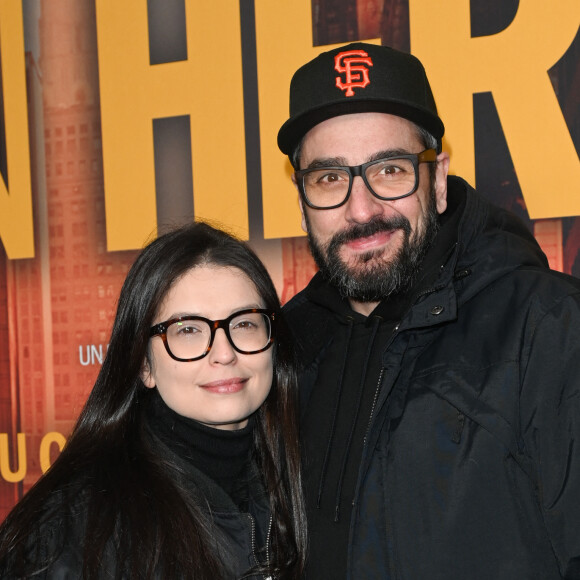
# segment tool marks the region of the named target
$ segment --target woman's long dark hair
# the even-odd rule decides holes
[[[30,532],[51,515],[46,508],[70,489],[81,490],[88,504],[87,523],[83,546],[83,577],[96,579],[112,537],[117,548],[116,558],[122,569],[122,578],[149,578],[161,571],[165,578],[223,578],[223,568],[215,551],[206,518],[185,496],[168,465],[151,452],[142,424],[142,410],[151,391],[143,385],[140,376],[148,348],[149,334],[157,309],[173,284],[192,267],[210,265],[239,268],[253,282],[266,308],[281,311],[276,290],[264,266],[247,245],[205,223],[196,223],[160,236],[143,250],[130,270],[121,291],[108,351],[95,384],[68,442],[59,458],[7,517],[0,530],[0,572],[4,571],[7,561],[21,566],[30,543]],[[269,497],[273,517],[270,564],[265,572],[277,578],[299,578],[302,570],[306,543],[296,420],[296,376],[287,332],[281,320],[273,353],[274,381],[267,399],[256,414],[255,452]],[[50,562],[33,562],[37,570]]]

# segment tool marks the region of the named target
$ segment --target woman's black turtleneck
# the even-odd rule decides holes
[[[248,491],[249,468],[255,420],[252,416],[244,428],[236,430],[228,430],[213,428],[181,415],[169,408],[155,389],[151,396],[147,411],[147,421],[149,429],[176,455],[208,477],[224,490],[241,511],[245,510]]]

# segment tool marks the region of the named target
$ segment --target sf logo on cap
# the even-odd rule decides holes
[[[338,53],[335,57],[335,70],[340,73],[345,75],[345,82],[343,82],[341,77],[336,77],[336,86],[340,89],[345,91],[345,97],[354,96],[353,88],[364,88],[370,83],[367,66],[373,66],[372,60],[364,50],[353,50]]]

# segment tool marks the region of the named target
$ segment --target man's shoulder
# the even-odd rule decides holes
[[[314,306],[309,297],[307,291],[307,287],[292,297],[283,307],[283,311],[286,318],[291,318],[299,313],[314,307]]]
[[[310,299],[307,292],[304,290],[297,294],[287,303],[283,306],[283,313],[286,320],[294,333],[300,332],[301,327],[305,327],[305,331],[315,323],[328,320],[330,313],[320,305]]]
[[[295,318],[316,313],[327,316],[328,314],[327,310],[321,303],[321,296],[324,296],[328,291],[328,286],[318,272],[310,281],[307,286],[292,297],[283,307],[283,311],[286,318],[291,322]]]
[[[332,326],[334,319],[332,312],[317,301],[311,299],[310,286],[294,296],[283,308],[283,315],[302,354],[301,359],[314,357],[332,337]]]
[[[544,304],[548,307],[565,299],[570,299],[580,304],[580,279],[574,276],[551,269],[545,268],[527,267],[525,266],[514,271],[513,275],[517,277],[520,281],[526,279],[525,284],[533,288],[533,292],[534,296],[539,302]]]

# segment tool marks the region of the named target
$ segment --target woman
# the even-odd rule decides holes
[[[199,222],[159,237],[143,250],[130,271],[122,289],[107,355],[92,391],[69,440],[58,460],[13,510],[0,529],[0,572],[3,578],[233,578],[250,577],[299,578],[303,565],[305,533],[295,413],[295,376],[276,291],[263,265],[247,246],[211,226]]]

